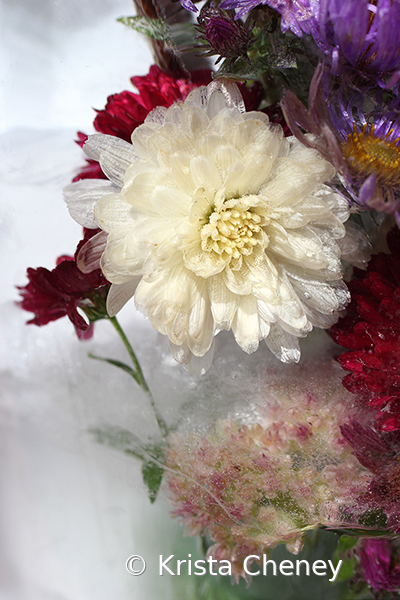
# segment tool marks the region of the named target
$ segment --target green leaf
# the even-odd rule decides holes
[[[141,460],[145,460],[146,451],[142,446],[136,435],[125,429],[116,427],[108,427],[103,429],[95,428],[89,430],[93,435],[97,443],[108,446],[134,456]]]
[[[337,533],[340,535],[354,536],[357,539],[363,537],[371,538],[376,537],[381,537],[389,539],[395,537],[396,535],[393,531],[386,529],[379,529],[376,527],[355,526],[332,527],[328,526],[323,526],[324,529]]]
[[[173,44],[178,50],[183,51],[190,49],[193,50],[201,48],[202,44],[196,38],[198,32],[195,28],[195,23],[175,23],[169,26],[169,43]]]
[[[241,79],[256,79],[260,77],[265,73],[271,73],[277,69],[297,68],[297,64],[296,53],[302,49],[296,41],[289,39],[279,31],[271,33],[265,28],[259,30],[253,29],[253,34],[255,38],[248,51],[248,62],[242,56],[233,62],[225,59],[217,71],[217,76],[224,76],[228,75]]]
[[[339,540],[333,558],[333,563],[337,565],[339,560],[343,560],[342,565],[336,579],[337,582],[349,579],[353,576],[355,567],[357,563],[356,557],[352,555],[348,552],[358,543],[358,537],[354,536],[342,535]]]
[[[354,571],[357,563],[357,560],[355,556],[345,559],[340,559],[343,561],[339,572],[336,578],[335,583],[349,579],[354,575]]]
[[[151,447],[147,447],[145,451],[155,460],[145,459],[142,465],[142,475],[144,484],[147,486],[149,499],[151,503],[155,502],[162,480],[164,469],[162,464],[164,459],[162,449],[158,446]]]
[[[377,529],[381,529],[387,526],[387,519],[385,513],[380,509],[378,510],[369,510],[364,513],[359,519],[360,524],[366,527],[372,527]]]
[[[161,19],[155,19],[138,16],[134,16],[130,17],[120,17],[117,21],[155,40],[163,41],[169,44],[172,44],[170,37],[170,26]]]
[[[141,470],[143,481],[147,488],[150,501],[152,504],[156,499],[163,475],[164,469],[163,465],[164,461],[164,455],[161,446],[157,444],[145,445],[138,439],[136,435],[125,429],[116,427],[102,428],[104,429],[97,428],[89,430],[94,436],[97,443],[109,446],[143,461]]]
[[[105,358],[97,356],[91,353],[88,353],[88,356],[93,359],[105,362],[117,367],[129,374],[132,378],[133,377],[138,384],[141,385],[141,382],[136,372],[131,367],[120,361],[113,359]]]
[[[214,75],[215,78],[222,77],[228,77],[232,79],[240,81],[243,80],[254,80],[259,78],[267,71],[269,66],[268,61],[261,57],[254,60],[250,64],[240,57],[232,64],[229,60],[225,59],[223,60]]]
[[[336,550],[336,553],[339,557],[339,554],[343,553],[352,548],[355,546],[358,540],[358,537],[354,536],[342,535],[339,540]]]

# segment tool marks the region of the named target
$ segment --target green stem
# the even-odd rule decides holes
[[[129,355],[135,370],[135,379],[140,387],[143,389],[147,396],[151,406],[160,431],[163,437],[166,438],[168,433],[168,428],[156,405],[149,387],[146,381],[134,351],[130,343],[116,317],[109,317],[109,320],[120,337]]]

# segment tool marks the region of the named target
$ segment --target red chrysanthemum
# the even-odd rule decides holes
[[[360,560],[360,568],[366,582],[377,592],[392,591],[400,591],[400,546],[398,538],[393,540],[381,539],[361,539],[356,549],[358,555]]]
[[[381,253],[372,257],[366,272],[358,271],[348,285],[352,298],[346,314],[330,331],[334,341],[350,350],[339,356],[338,361],[344,369],[351,372],[343,379],[344,386],[370,406],[378,409],[378,427],[384,431],[400,430],[400,232],[395,229],[388,234],[387,239],[390,254]]]
[[[179,77],[175,78],[165,73],[158,66],[154,65],[150,69],[148,75],[132,77],[131,82],[138,89],[138,94],[130,91],[126,91],[108,96],[106,108],[96,111],[97,115],[94,121],[94,128],[100,133],[116,136],[130,143],[132,133],[138,126],[142,124],[149,113],[158,106],[169,107],[176,101],[184,100],[192,89],[201,85],[207,85],[211,80],[211,71],[207,69],[192,72],[190,79],[186,77]],[[72,181],[89,178],[106,178],[97,161],[87,160],[87,164]],[[88,136],[79,131],[77,143],[83,146]]]
[[[148,75],[132,77],[131,82],[137,89],[139,93],[126,91],[108,96],[106,108],[96,111],[97,115],[94,121],[94,128],[100,133],[116,136],[130,143],[132,132],[143,123],[149,113],[158,106],[168,107],[178,101],[183,101],[194,88],[210,83],[212,76],[212,71],[207,69],[198,70],[191,73],[189,78],[178,74],[176,78],[163,72],[158,66],[153,65],[150,69]],[[263,96],[263,87],[257,82],[248,88],[244,83],[239,85],[247,111],[257,109]],[[88,159],[86,165],[72,181],[89,178],[93,179],[106,178],[98,162]],[[87,139],[87,135],[79,131],[77,143],[82,146]]]
[[[68,256],[62,256],[58,258],[56,267],[51,271],[42,267],[36,269],[30,268],[27,271],[29,282],[26,286],[18,288],[22,297],[20,304],[23,309],[34,313],[34,317],[27,323],[41,326],[67,315],[75,327],[79,339],[89,339],[93,333],[93,321],[106,317],[105,298],[109,285],[99,269],[87,274],[82,273],[78,268],[75,261],[78,252],[88,239],[95,234],[98,230],[86,230],[84,239],[79,243],[74,257]],[[84,319],[78,308],[86,314],[89,322]]]
[[[354,449],[353,453],[362,465],[373,474],[366,494],[361,495],[358,499],[358,509],[370,515],[384,515],[386,522],[384,526],[395,532],[400,533],[400,431],[378,432],[372,428],[363,426],[355,421],[350,424],[345,424],[340,427],[341,433],[350,446]]]

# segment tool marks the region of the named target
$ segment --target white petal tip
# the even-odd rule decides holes
[[[141,278],[142,277],[137,277],[124,284],[112,284],[109,292],[107,298],[107,311],[110,317],[114,317],[123,307],[134,295],[138,284]]]

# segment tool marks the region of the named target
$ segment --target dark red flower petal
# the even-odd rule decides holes
[[[126,90],[109,96],[104,109],[96,111],[97,115],[94,121],[94,126],[97,132],[115,136],[130,142],[133,131],[142,124],[149,113],[158,106],[170,107],[174,102],[184,100],[193,89],[201,85],[206,85],[211,81],[212,71],[207,69],[196,71],[187,76],[178,74],[174,77],[165,73],[157,66],[153,65],[146,76],[136,76],[131,79],[139,94]],[[78,174],[73,181],[89,178],[96,179],[106,179],[98,162],[91,160],[87,160],[85,165]],[[86,134],[79,132],[77,143],[82,146],[87,138]]]
[[[347,390],[355,394],[369,406],[379,408],[377,426],[384,431],[400,430],[400,273],[400,232],[396,227],[387,235],[387,242],[392,254],[381,253],[372,257],[366,273],[356,270],[355,275],[349,284],[352,300],[348,308],[347,315],[331,328],[331,337],[338,343],[349,350],[338,357],[339,364],[350,373],[342,381]]]
[[[103,301],[97,306],[98,300],[97,290],[105,289],[110,284],[104,277],[99,269],[89,274],[84,274],[79,270],[73,257],[67,256],[61,256],[57,261],[57,266],[51,271],[42,267],[36,269],[28,268],[27,273],[29,282],[26,286],[18,288],[21,296],[20,304],[23,309],[32,312],[36,315],[27,323],[41,326],[65,316],[69,317],[77,330],[86,333],[78,336],[82,339],[87,339],[91,336],[93,329],[90,324],[77,309],[91,309],[90,319],[102,318]],[[78,248],[95,234],[97,230],[91,231],[86,229],[84,240],[79,244]]]

